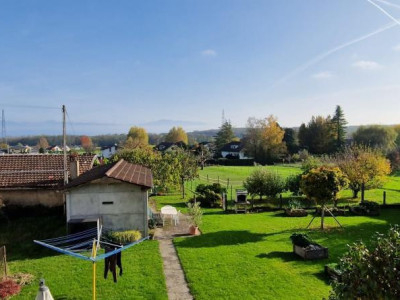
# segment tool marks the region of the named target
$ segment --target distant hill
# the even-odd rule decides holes
[[[126,138],[126,134],[108,134],[106,135],[99,135],[91,136],[93,143],[97,146],[107,146],[123,142]],[[197,142],[210,141],[215,137],[219,129],[210,129],[208,130],[196,131],[188,132],[189,143],[192,144]],[[20,143],[24,145],[34,146],[37,145],[41,136],[27,136],[23,137],[17,137],[7,138],[10,145],[14,146]],[[149,144],[155,145],[163,141],[163,139],[166,133],[157,134],[153,133],[149,133]],[[62,135],[47,135],[46,137],[50,145],[62,145]],[[71,145],[80,145],[80,136],[74,135],[68,135],[67,143]],[[236,137],[241,138],[245,135],[246,128],[232,128]],[[347,137],[350,138],[351,136],[360,126],[347,126]],[[299,127],[292,127],[297,131]]]

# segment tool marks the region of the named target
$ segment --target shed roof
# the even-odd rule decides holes
[[[0,155],[0,188],[59,188],[63,186],[64,170],[63,155],[47,154],[17,154],[13,155]],[[80,166],[80,175],[92,168],[95,159],[95,155],[79,155],[78,159]],[[69,171],[69,162],[66,167]]]
[[[115,179],[141,186],[149,188],[153,187],[153,180],[152,173],[150,169],[144,166],[127,162],[122,159],[117,162],[107,165],[96,167],[81,175],[77,178],[69,183],[65,188],[69,188],[84,184],[94,180],[106,177]]]

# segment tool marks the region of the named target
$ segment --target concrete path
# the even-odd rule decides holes
[[[193,298],[188,287],[182,267],[172,240],[175,237],[188,235],[188,229],[190,224],[187,221],[186,216],[180,214],[180,223],[177,227],[167,223],[163,228],[157,228],[154,239],[159,240],[159,247],[162,259],[163,259],[164,272],[169,300],[188,300]]]

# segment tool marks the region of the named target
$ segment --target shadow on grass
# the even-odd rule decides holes
[[[57,300],[77,300],[82,298],[70,297],[66,295],[58,295],[60,296],[55,296],[54,299]]]
[[[218,232],[206,233],[197,237],[189,238],[178,241],[175,241],[176,246],[180,247],[191,248],[197,248],[212,247],[232,245],[238,245],[250,243],[254,243],[259,242],[269,235],[277,234],[275,233],[271,234],[253,233],[249,231],[220,231]]]
[[[38,240],[51,238],[61,236],[66,234],[66,226],[64,217],[45,217],[37,218],[28,217],[24,218],[20,218],[8,221],[10,222],[0,224],[0,246],[5,245],[7,252],[7,259],[9,262],[17,260],[34,259],[50,256],[60,255],[56,252],[45,248],[34,243],[33,240]]]
[[[274,251],[273,252],[265,253],[261,253],[255,256],[262,259],[266,258],[267,259],[274,258],[278,258],[285,262],[292,261],[296,261],[300,260],[299,256],[296,255],[292,252]]]

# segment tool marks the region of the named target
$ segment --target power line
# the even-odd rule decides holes
[[[61,108],[59,107],[46,106],[32,105],[15,104],[5,103],[0,103],[1,108],[2,107],[19,108],[39,109],[55,109],[59,110]]]

